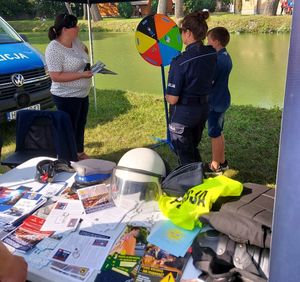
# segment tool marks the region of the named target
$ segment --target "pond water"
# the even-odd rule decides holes
[[[240,105],[251,105],[268,108],[276,106],[282,107],[285,87],[289,41],[289,34],[253,34],[247,35],[244,34],[240,35],[232,35],[228,50],[231,55],[233,62],[233,69],[230,78],[230,88],[232,96],[232,103]],[[135,48],[134,33],[111,33],[99,32],[94,34],[94,55],[95,61],[100,60],[104,62],[108,68],[118,73],[116,76],[110,75],[96,75],[96,87],[99,89],[116,89],[155,94],[162,95],[162,87],[161,68],[153,66],[144,61]],[[48,40],[45,34],[35,33],[27,34],[29,40],[35,47],[44,53]],[[80,38],[88,45],[88,33],[81,33]],[[166,66],[165,73],[167,78],[168,69]]]

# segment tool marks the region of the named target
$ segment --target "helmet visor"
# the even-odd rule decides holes
[[[133,170],[126,168],[116,167],[113,172],[111,183],[112,196],[117,206],[128,207],[128,204],[137,203],[141,201],[157,201],[161,195],[161,183],[160,176],[150,173],[144,172],[146,171]]]

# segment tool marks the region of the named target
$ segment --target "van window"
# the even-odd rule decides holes
[[[4,23],[2,19],[0,17],[0,44],[6,43],[4,44],[11,43],[16,43],[23,42],[20,37],[16,34],[14,30],[11,29],[8,25]]]

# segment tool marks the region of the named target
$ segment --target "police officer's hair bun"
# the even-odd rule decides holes
[[[48,37],[50,40],[51,41],[57,38],[58,36],[57,31],[54,26],[54,25],[50,27],[48,31]]]
[[[195,40],[199,42],[201,44],[203,44],[203,40],[207,37],[206,36],[208,29],[208,27],[206,21],[209,17],[209,12],[207,11],[197,11],[189,14],[184,17],[181,23],[182,29],[185,30],[189,30],[193,33]]]
[[[197,16],[203,21],[207,20],[209,17],[209,12],[205,10],[206,11],[199,11],[197,12]]]

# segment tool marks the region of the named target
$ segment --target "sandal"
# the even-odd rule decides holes
[[[77,156],[79,161],[82,160],[89,159],[90,157],[84,152],[80,152],[82,153],[77,153]]]

